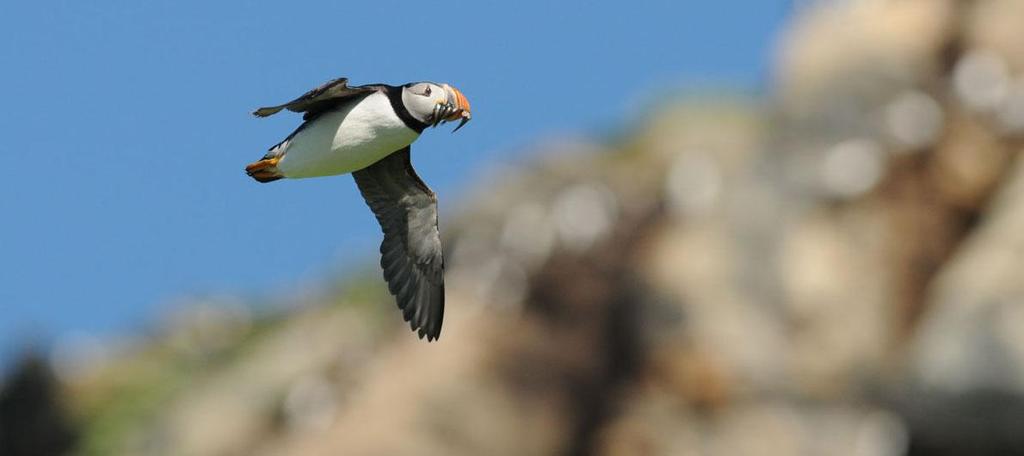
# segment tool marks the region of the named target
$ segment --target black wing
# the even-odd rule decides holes
[[[363,96],[377,90],[377,86],[358,86],[348,87],[348,78],[339,78],[330,81],[285,104],[269,107],[261,107],[252,113],[258,117],[265,117],[275,114],[283,109],[287,109],[293,112],[305,112],[304,120],[308,120],[326,110],[344,101],[353,97]]]
[[[382,227],[384,239],[380,247],[381,263],[390,293],[394,295],[405,319],[422,339],[425,335],[430,342],[439,337],[443,317],[444,303],[443,258],[438,228],[436,196],[418,176],[412,168],[410,160],[410,149],[408,145],[366,168],[352,173],[361,193]]]

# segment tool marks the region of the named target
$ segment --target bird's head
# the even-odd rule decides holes
[[[440,84],[429,82],[419,82],[404,85],[402,95],[402,102],[413,117],[427,125],[434,126],[451,121],[460,120],[459,124],[452,132],[456,131],[466,124],[471,118],[470,104],[464,95],[457,89],[447,84]]]

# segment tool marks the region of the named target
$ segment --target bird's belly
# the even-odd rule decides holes
[[[396,117],[392,119],[361,115],[357,105],[356,109],[339,111],[326,114],[290,139],[278,167],[286,178],[301,178],[345,174],[367,167],[386,156],[410,144],[418,137],[418,133],[408,128]]]

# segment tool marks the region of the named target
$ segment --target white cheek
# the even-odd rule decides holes
[[[415,100],[412,106],[409,107],[410,111],[419,119],[425,121],[432,113],[434,103],[430,98],[419,96]]]

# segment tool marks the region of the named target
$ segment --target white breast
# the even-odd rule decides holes
[[[278,167],[287,178],[300,178],[344,174],[364,168],[395,151],[412,143],[420,135],[406,126],[394,112],[386,95],[378,92],[349,105],[321,116],[282,145],[283,155]]]

